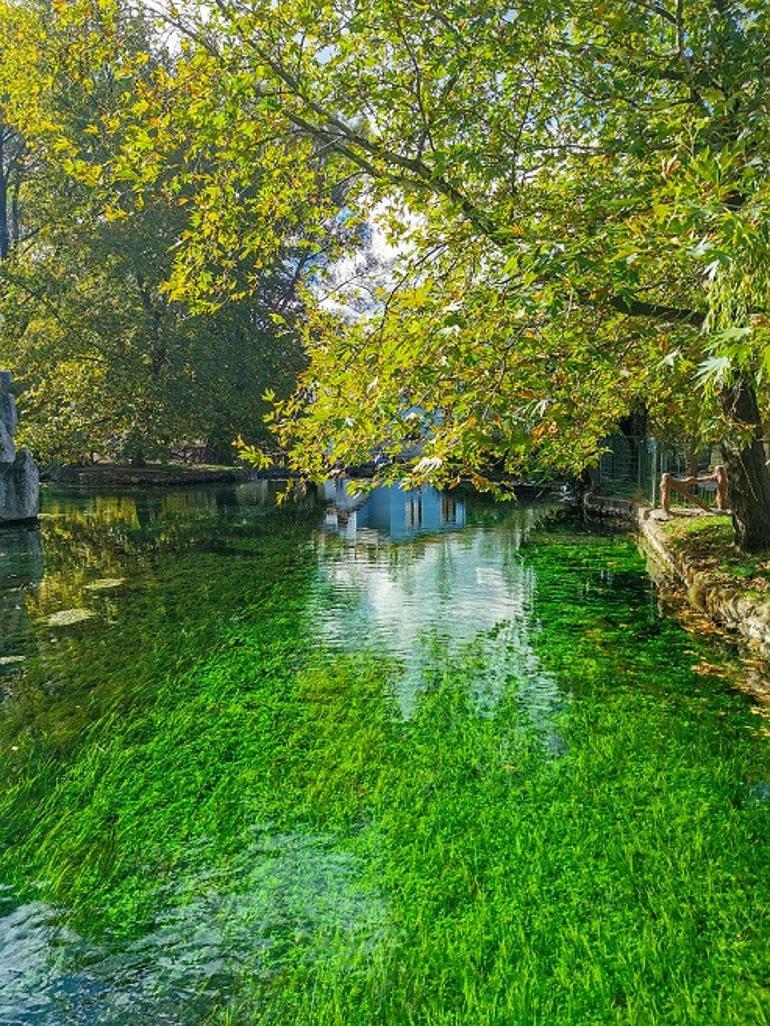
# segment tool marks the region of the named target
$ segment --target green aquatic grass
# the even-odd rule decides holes
[[[643,657],[629,675],[577,655],[569,589],[561,588],[557,614],[544,625],[541,646],[558,666],[568,663],[581,698],[560,719],[567,754],[551,759],[538,733],[522,727],[515,687],[493,718],[479,718],[468,698],[469,677],[476,671],[473,656],[446,669],[434,691],[423,697],[417,717],[392,740],[383,740],[379,764],[362,781],[344,731],[321,734],[312,762],[331,761],[337,772],[311,800],[322,807],[341,793],[346,818],[357,793],[366,824],[353,842],[367,868],[363,879],[386,899],[387,923],[378,936],[364,935],[356,947],[346,935],[323,959],[300,960],[264,982],[257,995],[230,1016],[231,1022],[348,1024],[669,1023],[765,1023],[768,1016],[767,809],[751,789],[768,765],[743,702],[726,692],[711,695],[692,679],[688,638],[665,622],[645,647],[621,623],[628,604],[611,599],[578,605],[586,625],[602,608],[602,627],[616,630],[615,642]],[[583,563],[599,594],[607,563],[639,569],[624,542],[604,553],[577,545],[558,554]],[[679,673],[673,691],[663,695],[658,675],[673,665]],[[560,569],[541,558],[534,557],[543,575]],[[361,677],[349,684],[360,700]],[[339,694],[340,705],[348,709],[349,695]]]
[[[540,673],[552,676],[562,700],[544,719],[532,717],[514,659],[495,661],[501,700],[482,709],[473,693],[507,636],[492,630],[458,652],[425,638],[426,683],[410,720],[403,720],[396,700],[399,662],[362,642],[357,653],[324,646],[312,630],[312,595],[329,596],[309,546],[310,523],[204,518],[192,524],[121,534],[124,554],[93,568],[93,577],[126,576],[129,583],[114,617],[73,627],[54,652],[26,670],[25,687],[0,724],[5,769],[0,796],[0,877],[22,899],[43,898],[84,938],[117,954],[164,931],[214,930],[230,959],[180,999],[178,972],[162,947],[151,949],[146,968],[159,992],[113,1021],[148,1022],[164,1013],[179,1023],[251,1026],[584,1026],[588,1024],[759,1026],[770,1019],[768,746],[748,705],[717,678],[702,678],[691,667],[713,651],[659,615],[634,547],[625,537],[603,538],[557,524],[534,533],[519,555],[537,582],[526,616]]]

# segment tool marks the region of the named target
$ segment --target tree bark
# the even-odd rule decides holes
[[[752,553],[770,549],[770,473],[766,458],[761,420],[753,381],[743,375],[732,386],[724,388],[720,396],[720,403],[731,428],[722,444],[722,448],[728,483],[728,496],[731,509],[735,544],[744,551]]]
[[[5,147],[5,131],[4,127],[0,121],[0,263],[8,257],[10,246],[10,240],[8,210],[8,179],[6,170]]]

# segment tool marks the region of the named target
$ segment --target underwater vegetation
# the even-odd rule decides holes
[[[547,507],[466,505],[463,528],[409,532],[395,542],[384,529],[326,530],[314,505],[279,508],[247,487],[167,495],[139,514],[131,498],[50,496],[42,533],[43,561],[9,545],[0,615],[15,613],[0,654],[25,659],[3,665],[0,753],[0,1025],[92,1024],[394,1026],[584,1026],[588,1024],[756,1026],[770,1022],[770,748],[759,717],[718,671],[735,657],[662,615],[632,539],[591,533]],[[55,613],[82,609],[90,618],[56,624]]]

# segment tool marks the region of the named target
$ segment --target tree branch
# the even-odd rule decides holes
[[[705,312],[669,306],[665,304],[652,303],[636,299],[619,296],[609,298],[609,306],[621,313],[635,317],[648,317],[671,322],[685,323],[697,327],[702,327],[706,317]]]

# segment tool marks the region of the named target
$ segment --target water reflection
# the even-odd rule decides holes
[[[511,508],[502,527],[475,527],[467,531],[465,501],[429,488],[408,492],[395,488],[379,488],[369,495],[350,495],[342,485],[329,485],[325,494],[335,505],[327,512],[318,545],[325,587],[313,596],[313,620],[323,645],[357,650],[363,639],[386,657],[395,657],[402,668],[395,690],[402,716],[412,717],[421,692],[432,684],[437,656],[444,659],[474,645],[480,662],[472,683],[473,696],[481,712],[491,713],[512,682],[517,684],[521,704],[555,751],[561,745],[552,723],[554,712],[563,707],[564,697],[553,676],[541,670],[533,644],[538,627],[531,614],[537,586],[535,573],[520,557],[520,547],[531,531],[554,513],[548,505]]]
[[[440,492],[430,486],[414,490],[405,490],[398,487],[379,487],[365,493],[349,492],[349,481],[339,479],[325,483],[320,490],[321,497],[327,505],[324,521],[325,530],[337,533],[351,541],[359,537],[379,535],[397,542],[438,531],[463,529],[465,523],[465,500],[453,494]]]
[[[106,494],[87,490],[44,490],[40,528],[3,528],[0,532],[0,673],[17,672],[22,659],[32,655],[57,663],[53,649],[66,635],[46,628],[73,625],[87,618],[108,625],[117,625],[123,596],[163,586],[166,565],[172,565],[184,551],[210,550],[230,532],[223,527],[274,516],[280,483],[253,480],[238,485]]]
[[[93,519],[103,526],[121,525],[130,529],[147,529],[161,522],[192,515],[197,516],[220,512],[227,514],[240,509],[247,510],[254,507],[274,507],[278,493],[286,487],[280,481],[256,480],[235,484],[222,484],[175,489],[159,488],[143,490],[128,490],[118,493],[107,493],[85,489],[55,490],[43,490],[43,523],[59,517]]]
[[[563,701],[553,678],[539,669],[533,646],[538,627],[531,614],[538,584],[533,569],[520,557],[520,547],[532,530],[552,516],[553,506],[514,506],[490,523],[468,523],[467,499],[428,488],[410,491],[384,486],[364,494],[350,494],[345,481],[328,482],[300,508],[308,526],[323,522],[307,557],[317,564],[317,584],[308,597],[309,622],[320,643],[339,649],[373,648],[402,666],[396,692],[402,716],[411,718],[420,694],[430,684],[438,650],[454,655],[474,644],[483,655],[483,666],[470,684],[480,710],[490,713],[513,680],[533,719],[556,745],[550,720]],[[282,483],[256,480],[238,485],[106,495],[101,493],[47,493],[41,531],[5,532],[0,568],[0,655],[9,658],[6,667],[18,671],[22,657],[34,652],[51,666],[51,679],[56,679],[58,642],[77,650],[79,631],[122,630],[122,612],[128,598],[146,604],[146,595],[156,593],[158,602],[169,603],[163,592],[167,575],[194,572],[195,563],[182,562],[182,555],[199,552],[224,559],[243,550],[243,540],[297,514],[297,504],[275,505]],[[190,606],[174,623],[181,630],[186,619],[205,616],[205,607]],[[142,621],[125,628],[142,637]],[[142,643],[152,643],[152,626]],[[200,581],[188,593],[203,592]],[[207,583],[216,592],[216,579]]]
[[[39,533],[36,529],[25,527],[4,528],[0,534],[0,673],[6,674],[18,670],[26,657],[30,627],[27,606],[28,599],[36,593],[44,575],[44,563],[43,550]]]

